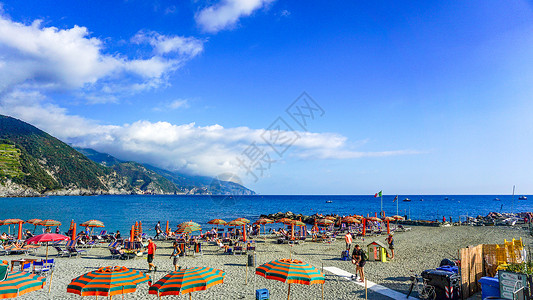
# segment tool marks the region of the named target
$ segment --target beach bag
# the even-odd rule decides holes
[[[366,261],[368,260],[368,256],[366,252],[367,251],[362,250],[361,253],[362,251],[362,260]]]
[[[341,260],[346,261],[349,259],[349,250],[344,250],[343,252],[342,250],[341,259]]]

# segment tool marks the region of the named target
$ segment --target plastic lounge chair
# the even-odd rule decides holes
[[[56,249],[58,253],[57,254],[58,257],[63,256],[69,256],[69,257],[71,256],[70,252],[65,249],[61,248],[61,246],[57,245],[52,246]]]
[[[4,248],[4,246],[0,245],[0,254],[5,255],[7,255],[11,253],[12,252],[8,249]]]
[[[115,248],[109,248],[111,255],[112,259],[118,258],[123,259],[123,253],[119,252],[121,251]]]
[[[233,255],[234,255],[238,252],[240,253],[238,254],[242,254],[244,253],[243,248],[242,246],[234,246],[233,249]]]
[[[51,270],[50,266],[43,260],[41,261],[34,261],[33,264],[33,273],[36,274],[43,274],[47,275]]]

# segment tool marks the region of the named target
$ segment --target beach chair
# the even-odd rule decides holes
[[[249,245],[251,246],[247,246],[246,249],[247,253],[249,251],[255,251],[256,249],[255,245]]]
[[[111,254],[111,258],[113,259],[118,258],[123,259],[123,253],[121,253],[119,249],[113,248],[109,248]]]
[[[240,255],[244,254],[243,247],[241,246],[234,246],[233,249],[233,255],[237,254],[238,251],[239,254]]]
[[[196,256],[196,254],[203,255],[202,248],[202,244],[200,243],[196,243],[194,246],[194,250],[193,255]]]
[[[8,249],[4,248],[4,246],[2,245],[0,245],[0,254],[3,255],[7,255],[11,253],[12,252]]]
[[[8,272],[8,266],[7,264],[4,264],[0,265],[0,282],[5,280],[7,278]]]
[[[51,268],[46,264],[44,260],[40,261],[34,261],[33,264],[33,273],[36,274],[42,274],[47,275],[51,270]]]
[[[83,254],[83,253],[87,254],[87,251],[85,250],[77,249],[76,246],[78,238],[74,240],[68,241],[66,244],[66,249],[69,253],[69,256],[77,255],[75,256],[77,257]]]
[[[65,249],[61,248],[61,246],[59,245],[55,245],[52,247],[56,249],[58,253],[57,254],[58,257],[67,256],[71,256],[70,252]]]

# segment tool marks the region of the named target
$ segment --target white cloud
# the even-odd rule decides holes
[[[100,102],[110,99],[116,99],[116,95],[122,92],[128,94],[167,85],[168,74],[179,68],[183,63],[199,54],[203,49],[203,42],[192,37],[164,36],[153,32],[144,40],[137,41],[137,43],[149,43],[154,49],[153,53],[145,58],[132,59],[120,54],[105,54],[104,41],[90,36],[89,31],[86,27],[75,26],[67,29],[59,29],[55,27],[44,27],[39,19],[28,25],[10,20],[7,16],[0,14],[0,93],[19,87],[36,89],[42,92],[52,89],[57,90],[76,90],[81,94]]]
[[[177,99],[172,101],[160,104],[159,106],[153,108],[154,111],[161,111],[174,110],[182,108],[188,108],[189,106],[189,100],[187,99]]]
[[[208,32],[215,33],[224,29],[230,28],[236,24],[239,18],[251,15],[256,10],[272,2],[274,0],[222,0],[216,4],[203,9],[195,15],[195,19],[202,29]]]
[[[265,134],[265,130],[242,127],[226,128],[220,125],[198,126],[194,123],[177,125],[166,122],[152,122],[140,120],[130,124],[118,125],[103,125],[96,121],[70,114],[63,108],[46,102],[46,97],[36,92],[13,91],[0,100],[0,113],[21,119],[42,129],[64,141],[75,145],[93,148],[99,151],[105,152],[123,159],[149,163],[159,167],[190,172],[197,174],[214,176],[221,173],[230,172],[244,176],[244,169],[240,167],[236,159],[253,143],[271,154],[271,159],[280,160],[279,156],[272,151],[261,136]],[[298,132],[299,137],[284,155],[289,155],[311,160],[320,159],[350,159],[364,157],[373,157],[416,154],[421,152],[404,150],[396,151],[366,152],[351,151],[347,146],[347,137],[334,133],[320,133]]]

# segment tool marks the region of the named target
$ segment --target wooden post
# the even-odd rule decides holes
[[[291,284],[289,284],[288,291],[288,295],[287,299],[290,300],[290,290]]]
[[[52,269],[52,272],[50,276],[49,289],[48,294],[50,294],[51,290],[53,275],[54,271]]]
[[[367,285],[367,281],[366,277],[364,281],[365,285],[365,299],[367,300],[368,298]]]

